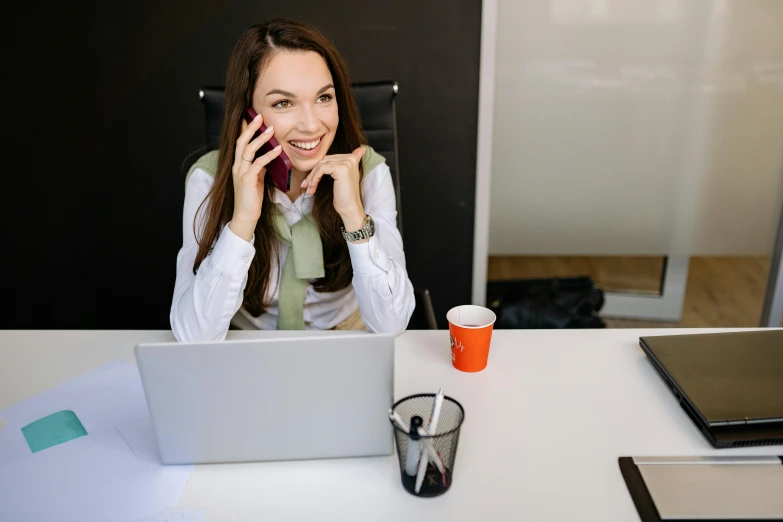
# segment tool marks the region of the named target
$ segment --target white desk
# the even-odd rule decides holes
[[[415,499],[401,488],[396,457],[357,459],[197,466],[181,498],[179,507],[207,509],[206,521],[351,520],[394,521],[413,520],[446,521],[557,520],[633,521],[639,520],[618,468],[618,455],[783,455],[783,446],[715,451],[683,412],[638,347],[639,335],[701,333],[709,330],[570,330],[566,331],[497,331],[494,335],[488,369],[478,374],[462,374],[451,367],[448,334],[444,331],[407,332],[396,340],[395,398],[418,392],[435,392],[439,386],[465,406],[466,419],[462,429],[451,491],[436,499]],[[138,342],[174,340],[169,331],[4,331],[0,333],[0,410],[117,357],[134,362],[132,348]],[[259,333],[231,332],[229,338],[248,338]]]

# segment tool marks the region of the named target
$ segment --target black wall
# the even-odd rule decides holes
[[[175,277],[176,255],[181,243],[181,215],[184,185],[180,162],[204,142],[203,111],[197,95],[200,85],[224,84],[226,60],[235,41],[246,27],[279,15],[310,21],[333,38],[348,62],[353,81],[396,80],[401,85],[397,101],[402,204],[408,271],[415,286],[430,288],[441,327],[449,307],[470,302],[472,261],[481,0],[330,1],[299,0],[294,2],[192,0],[171,2],[110,2],[89,6],[78,3],[30,2],[15,5],[4,16],[4,176],[2,192],[2,328],[166,328]]]

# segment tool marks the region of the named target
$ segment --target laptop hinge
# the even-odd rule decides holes
[[[762,425],[783,423],[783,418],[752,419],[746,418],[742,419],[719,421],[710,422],[709,427],[720,427],[754,425]]]

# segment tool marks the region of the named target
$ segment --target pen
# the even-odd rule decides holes
[[[428,427],[428,435],[435,435],[444,397],[442,388],[441,387],[435,397],[432,414]]]
[[[418,468],[416,476],[415,493],[418,494],[422,486],[429,460],[429,456],[426,450],[423,455],[422,455],[418,464]],[[424,442],[426,445],[426,439]]]
[[[431,440],[425,439],[419,444],[424,444],[424,450],[429,456],[429,460],[435,464],[441,474],[445,477],[445,467],[443,463],[439,453],[435,449],[433,444]],[[427,435],[423,428],[419,428],[419,434],[422,436]]]
[[[427,458],[421,458],[421,452],[418,429],[419,430],[424,422],[420,416],[414,416],[411,420],[409,434],[408,446],[406,454],[406,460],[405,471],[408,476],[417,476],[417,480],[418,482],[417,469],[417,464],[420,468],[420,461],[423,461],[426,469]]]
[[[420,448],[423,443],[424,450],[428,455],[428,460],[434,463],[445,480],[445,468],[439,453],[434,448],[431,441],[419,442]],[[406,432],[409,432],[409,427],[396,411],[389,409],[389,415],[399,429]],[[422,427],[418,427],[417,431],[420,436],[426,436],[427,432]]]
[[[390,419],[396,424],[398,428],[407,433],[409,433],[410,429],[407,423],[402,419],[398,413],[390,408],[389,413]]]
[[[425,446],[424,456],[419,463],[416,477],[415,493],[419,493],[426,474],[427,465],[431,457],[438,462],[440,459],[432,446],[431,441],[425,440],[423,443],[429,445],[430,450]],[[435,396],[433,406],[432,413],[427,430],[427,434],[431,436],[435,435],[444,397],[442,387]],[[444,471],[437,467],[444,477]],[[439,464],[436,461],[436,466]]]

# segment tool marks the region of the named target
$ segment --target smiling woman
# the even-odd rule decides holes
[[[335,47],[311,25],[279,19],[246,30],[231,53],[227,74],[225,111],[219,149],[200,158],[188,173],[183,216],[183,244],[177,259],[177,276],[170,318],[173,332],[180,341],[223,340],[235,314],[240,314],[259,329],[368,329],[375,332],[394,333],[404,330],[414,309],[413,289],[407,274],[401,236],[397,229],[394,190],[388,165],[364,141],[346,67]],[[266,175],[266,167],[284,152],[291,162],[291,190],[285,194]],[[273,136],[280,145],[264,153],[257,153]],[[251,107],[259,116],[248,124],[242,115]]]

